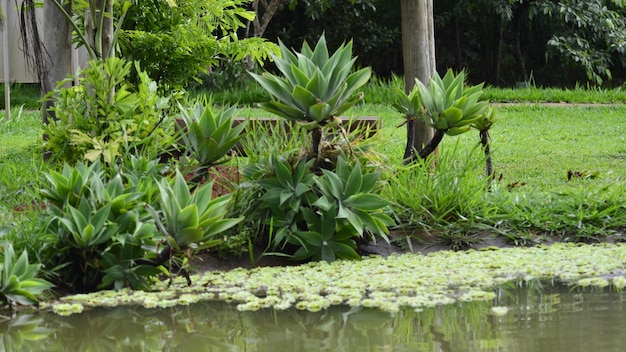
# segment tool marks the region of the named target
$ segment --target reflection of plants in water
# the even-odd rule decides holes
[[[541,290],[537,290],[538,285],[507,285],[495,301],[465,302],[417,310],[407,307],[395,313],[361,307],[333,306],[321,312],[292,309],[282,311],[267,309],[251,312],[240,312],[232,305],[221,302],[211,302],[164,309],[147,309],[142,307],[96,308],[81,314],[64,317],[51,314],[15,318],[11,321],[0,322],[0,339],[5,350],[65,351],[70,350],[135,351],[171,350],[210,351],[363,351],[375,350],[438,351],[486,351],[499,350],[514,351],[537,350],[535,342],[539,335],[554,342],[553,330],[556,326],[574,334],[587,331],[591,320],[609,331],[603,336],[624,336],[616,329],[624,318],[619,313],[626,311],[625,295],[611,290],[602,291],[551,285],[545,281]],[[493,313],[493,304],[508,308],[508,313],[500,315]],[[611,325],[602,325],[597,316],[600,310]],[[564,344],[548,350],[572,350]]]
[[[41,350],[47,350],[46,345],[48,345],[46,337],[53,331],[40,326],[43,320],[42,318],[34,315],[26,314],[22,314],[13,318],[0,316],[0,349],[4,351]]]

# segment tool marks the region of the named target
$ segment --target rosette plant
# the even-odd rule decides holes
[[[487,111],[478,119],[471,124],[472,127],[479,130],[480,140],[486,159],[486,174],[490,182],[493,178],[493,168],[490,149],[489,140],[490,139],[489,132],[492,126],[498,119],[497,113],[495,108],[489,107]]]
[[[159,253],[155,264],[160,265],[169,260],[171,273],[171,262],[174,255],[182,254],[186,256],[187,260],[191,259],[195,252],[213,247],[222,242],[221,234],[241,221],[243,218],[226,218],[227,212],[227,204],[230,200],[231,194],[212,198],[212,191],[213,183],[209,182],[199,186],[192,194],[181,172],[177,170],[173,180],[162,179],[159,184],[160,196],[159,201],[160,209],[156,209],[151,206],[147,208],[153,215],[158,230],[165,239],[166,247]],[[184,266],[183,267],[188,283],[192,284]]]
[[[12,309],[16,304],[27,305],[37,305],[38,301],[37,297],[47,290],[53,287],[52,284],[42,279],[37,278],[41,265],[39,264],[29,264],[28,253],[24,250],[20,256],[16,259],[16,255],[12,246],[9,242],[4,240],[0,242],[0,253],[2,260],[0,263],[0,301],[3,305],[8,304]]]
[[[436,131],[431,141],[419,152],[413,148],[412,143],[407,145],[404,156],[406,162],[416,161],[417,157],[424,159],[436,149],[444,135],[455,136],[471,130],[471,124],[481,118],[488,109],[488,102],[478,100],[482,94],[483,84],[465,87],[465,72],[455,74],[449,69],[442,79],[436,72],[432,77],[428,87],[416,79],[414,89],[407,95],[403,90],[398,90],[398,100],[394,105],[398,111],[402,113],[410,125],[416,119],[422,119]],[[408,139],[413,135],[409,125]]]
[[[311,157],[317,159],[321,156],[320,148],[323,135],[323,127],[337,125],[342,121],[337,117],[358,102],[363,99],[363,95],[355,92],[368,81],[371,75],[371,68],[365,68],[352,72],[356,57],[352,57],[352,42],[342,44],[330,57],[324,35],[322,35],[313,49],[305,42],[300,52],[291,51],[279,40],[281,56],[271,55],[282,76],[275,75],[267,72],[262,75],[250,73],[255,80],[275,98],[275,100],[257,104],[260,108],[289,120],[299,123],[311,131],[312,138]]]
[[[207,172],[210,167],[224,163],[230,160],[227,155],[230,151],[239,141],[243,136],[242,132],[247,124],[243,123],[233,126],[233,117],[236,111],[235,107],[229,107],[221,109],[213,109],[210,104],[206,106],[199,104],[191,109],[187,109],[179,105],[180,110],[187,129],[187,133],[183,137],[192,154],[200,164],[200,166],[193,181],[198,183]]]

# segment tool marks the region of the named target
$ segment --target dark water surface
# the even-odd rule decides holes
[[[64,317],[51,314],[29,315],[21,314],[10,320],[0,321],[0,351],[266,351],[270,352],[329,351],[605,351],[626,351],[626,293],[607,288],[586,289],[536,284],[529,287],[511,287],[499,289],[495,301],[470,302],[424,309],[418,312],[411,310],[389,313],[365,308],[335,307],[322,312],[261,310],[254,312],[238,312],[233,304],[214,302],[167,309],[123,308],[96,309],[80,314]]]

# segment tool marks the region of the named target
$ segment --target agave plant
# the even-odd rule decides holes
[[[227,156],[228,152],[237,144],[242,137],[242,132],[246,126],[244,122],[233,127],[233,116],[235,112],[235,107],[231,107],[219,110],[214,110],[210,105],[204,106],[199,104],[190,110],[181,107],[181,113],[187,128],[187,133],[184,138],[191,151],[200,164],[200,169],[196,176],[201,177],[206,173],[209,167],[223,163],[228,161]]]
[[[160,254],[156,261],[158,265],[172,259],[173,255],[183,252],[189,259],[195,251],[209,248],[219,244],[223,241],[218,236],[224,231],[239,223],[243,218],[225,218],[227,211],[226,206],[230,198],[229,194],[212,199],[212,182],[206,183],[196,189],[192,194],[182,174],[177,170],[173,182],[163,178],[159,184],[160,194],[160,212],[150,206],[149,211],[153,214],[157,227],[166,240],[167,246]]]
[[[394,221],[382,211],[389,203],[377,194],[374,189],[379,176],[378,172],[370,173],[364,172],[358,163],[353,166],[348,165],[343,158],[339,158],[335,172],[327,170],[322,170],[323,176],[314,179],[321,195],[312,205],[326,212],[336,207],[336,218],[338,227],[347,227],[352,229],[353,236],[363,237],[364,230],[377,235],[388,241],[388,226],[394,225]]]
[[[42,279],[36,277],[40,268],[40,264],[30,264],[28,258],[27,252],[23,251],[21,255],[16,259],[14,250],[11,244],[7,240],[0,243],[2,250],[3,261],[0,264],[0,300],[8,304],[12,307],[17,303],[24,305],[30,305],[37,304],[37,296],[49,289],[54,285]]]
[[[351,73],[356,58],[352,56],[352,42],[342,44],[331,56],[329,54],[324,35],[322,35],[313,49],[305,42],[302,47],[301,52],[293,52],[286,48],[283,43],[279,41],[281,56],[272,55],[274,61],[283,76],[278,76],[267,72],[262,75],[250,73],[254,79],[277,100],[269,102],[264,102],[257,105],[261,108],[291,121],[296,121],[312,131],[312,146],[311,153],[312,157],[317,159],[320,155],[320,146],[323,135],[322,126],[339,125],[341,121],[338,116],[358,102],[363,98],[363,94],[356,94],[356,91],[368,81],[371,75],[371,68],[364,68]]]
[[[494,176],[489,141],[489,131],[491,127],[498,119],[497,113],[495,108],[489,107],[487,111],[478,119],[471,124],[471,126],[479,131],[480,136],[480,140],[486,159],[486,174],[490,182]]]
[[[121,288],[128,284],[133,288],[147,288],[151,277],[159,274],[156,268],[138,264],[154,254],[150,249],[156,247],[155,226],[144,210],[143,202],[151,202],[158,189],[150,172],[156,172],[156,160],[153,164],[142,158],[131,157],[127,166],[121,166],[117,174],[111,178],[101,169],[101,164],[98,160],[89,166],[81,163],[74,167],[65,165],[61,173],[52,172],[46,175],[49,182],[40,192],[49,202],[47,220],[42,228],[43,236],[51,247],[55,249],[55,253],[49,262],[42,262],[47,267],[56,268],[56,276],[61,284],[72,290],[89,291],[99,288]]]
[[[260,198],[261,203],[260,208],[271,209],[270,227],[277,230],[271,234],[272,247],[280,251],[294,248],[285,244],[295,245],[297,249],[295,253],[283,253],[297,260],[314,259],[331,261],[337,258],[357,258],[355,238],[361,238],[366,234],[379,236],[388,242],[388,227],[394,224],[393,219],[384,213],[384,208],[390,204],[375,193],[379,174],[365,171],[357,162],[354,166],[349,165],[342,156],[338,158],[335,171],[322,169],[321,175],[315,174],[310,167],[313,161],[299,160],[296,165],[291,165],[286,158],[273,157],[271,165],[272,175],[260,176],[259,184],[265,192]]]
[[[293,259],[301,261],[306,259],[321,260],[332,262],[337,259],[360,259],[359,255],[356,251],[356,244],[354,240],[354,231],[349,225],[337,223],[337,210],[334,206],[326,211],[315,212],[309,208],[305,208],[301,211],[308,225],[308,231],[296,231],[291,239],[292,243],[300,245],[300,248],[293,254]]]
[[[404,114],[407,119],[414,118],[419,118],[436,130],[432,140],[419,152],[407,144],[408,151],[405,151],[405,160],[412,161],[418,156],[423,159],[433,152],[441,141],[444,135],[455,136],[469,131],[472,123],[481,118],[488,108],[488,102],[478,100],[482,94],[482,84],[465,88],[465,73],[461,72],[455,75],[452,70],[448,70],[442,79],[436,72],[432,77],[428,88],[416,78],[416,83],[413,89],[408,95],[399,89],[398,100],[395,105],[398,111]]]

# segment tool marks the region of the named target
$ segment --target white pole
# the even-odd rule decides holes
[[[9,40],[8,15],[9,9],[8,5],[7,0],[3,0],[2,3],[3,12],[5,13],[4,26],[2,27],[3,37],[3,46],[4,80],[5,102],[5,113],[7,120],[10,120],[10,75],[9,48]]]

